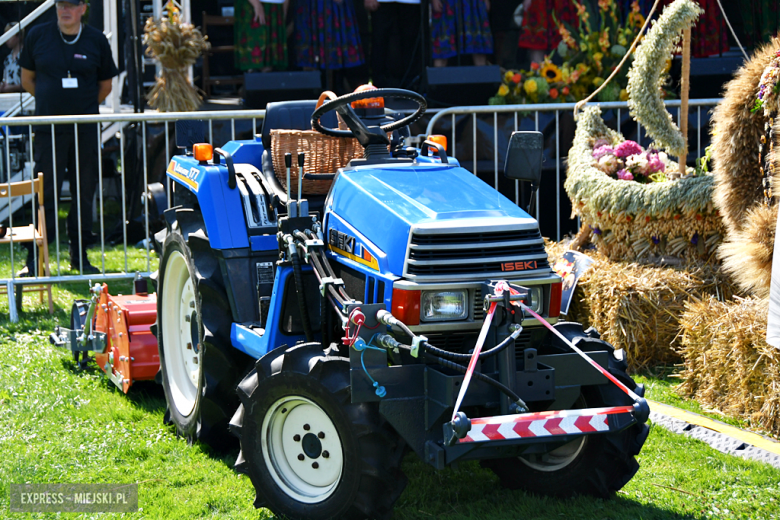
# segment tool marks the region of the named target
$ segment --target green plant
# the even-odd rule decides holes
[[[574,102],[584,99],[602,85],[622,60],[645,22],[637,1],[633,2],[622,22],[616,0],[599,0],[595,7],[588,1],[570,0],[578,12],[578,27],[555,19],[562,40],[556,49],[543,60],[542,64],[532,63],[530,70],[505,70],[498,92],[489,100],[489,104],[512,104]],[[628,72],[634,57],[630,55],[617,74],[597,95],[598,102],[628,101]],[[666,59],[660,71],[666,79],[671,63],[671,53]],[[661,96],[668,98],[674,97],[674,93],[664,85]],[[560,60],[562,65],[555,65]]]

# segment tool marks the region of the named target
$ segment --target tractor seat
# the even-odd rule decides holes
[[[264,149],[269,151],[272,145],[271,140],[271,130],[275,129],[296,130],[311,130],[311,118],[316,106],[317,100],[300,100],[294,101],[273,102],[267,105],[261,136]],[[324,126],[337,129],[338,124],[335,112],[329,112],[322,117],[321,121]]]
[[[284,166],[284,153],[293,153],[293,166],[291,172],[293,187],[297,185],[298,168],[296,155],[300,152],[307,154],[305,168],[307,174],[333,174],[342,165],[330,159],[332,151],[344,148],[338,138],[328,137],[311,130],[311,118],[316,106],[316,100],[305,100],[268,103],[261,134],[261,139],[264,149],[262,160],[263,173],[269,180],[274,177],[283,185],[286,172]],[[310,200],[314,195],[324,195],[328,190],[332,181],[328,180],[304,180],[304,191]],[[337,127],[338,121],[335,112],[329,112],[321,119],[324,126]],[[314,150],[318,154],[316,158],[310,155]]]

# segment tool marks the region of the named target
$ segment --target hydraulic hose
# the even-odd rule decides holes
[[[307,342],[312,342],[314,339],[305,298],[304,288],[300,258],[296,250],[290,254],[290,256],[293,266],[294,279],[296,284],[298,305]]]
[[[421,345],[425,350],[439,357],[455,361],[463,360],[467,361],[471,359],[471,354],[464,354],[456,353],[437,348],[426,342],[422,342]],[[505,338],[503,341],[491,349],[487,351],[480,353],[479,358],[481,360],[486,359],[499,353],[509,346],[511,342],[519,335],[520,329],[518,331]]]
[[[330,264],[324,252],[320,252],[322,262],[325,267],[327,272],[329,276],[335,278],[337,277]],[[348,300],[351,298],[347,294],[343,287],[339,287],[339,291],[344,299]]]

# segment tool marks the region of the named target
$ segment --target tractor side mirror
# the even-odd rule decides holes
[[[529,182],[538,188],[541,178],[541,174],[543,154],[543,136],[541,132],[531,131],[516,131],[511,134],[507,151],[504,170],[505,177],[509,179]]]

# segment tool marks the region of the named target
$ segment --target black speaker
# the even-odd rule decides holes
[[[249,108],[264,109],[269,102],[308,99],[317,99],[322,90],[320,71],[297,71],[295,72],[271,72],[249,73],[244,74],[245,84],[245,92],[244,105]]]
[[[495,95],[501,83],[501,76],[500,67],[496,65],[488,66],[434,67],[426,67],[427,91],[430,106],[452,106],[485,105],[490,97]]]
[[[726,56],[703,58],[695,58],[691,59],[690,71],[690,98],[717,98],[722,97],[724,84],[732,79],[734,72],[745,62],[741,54],[737,56]]]

